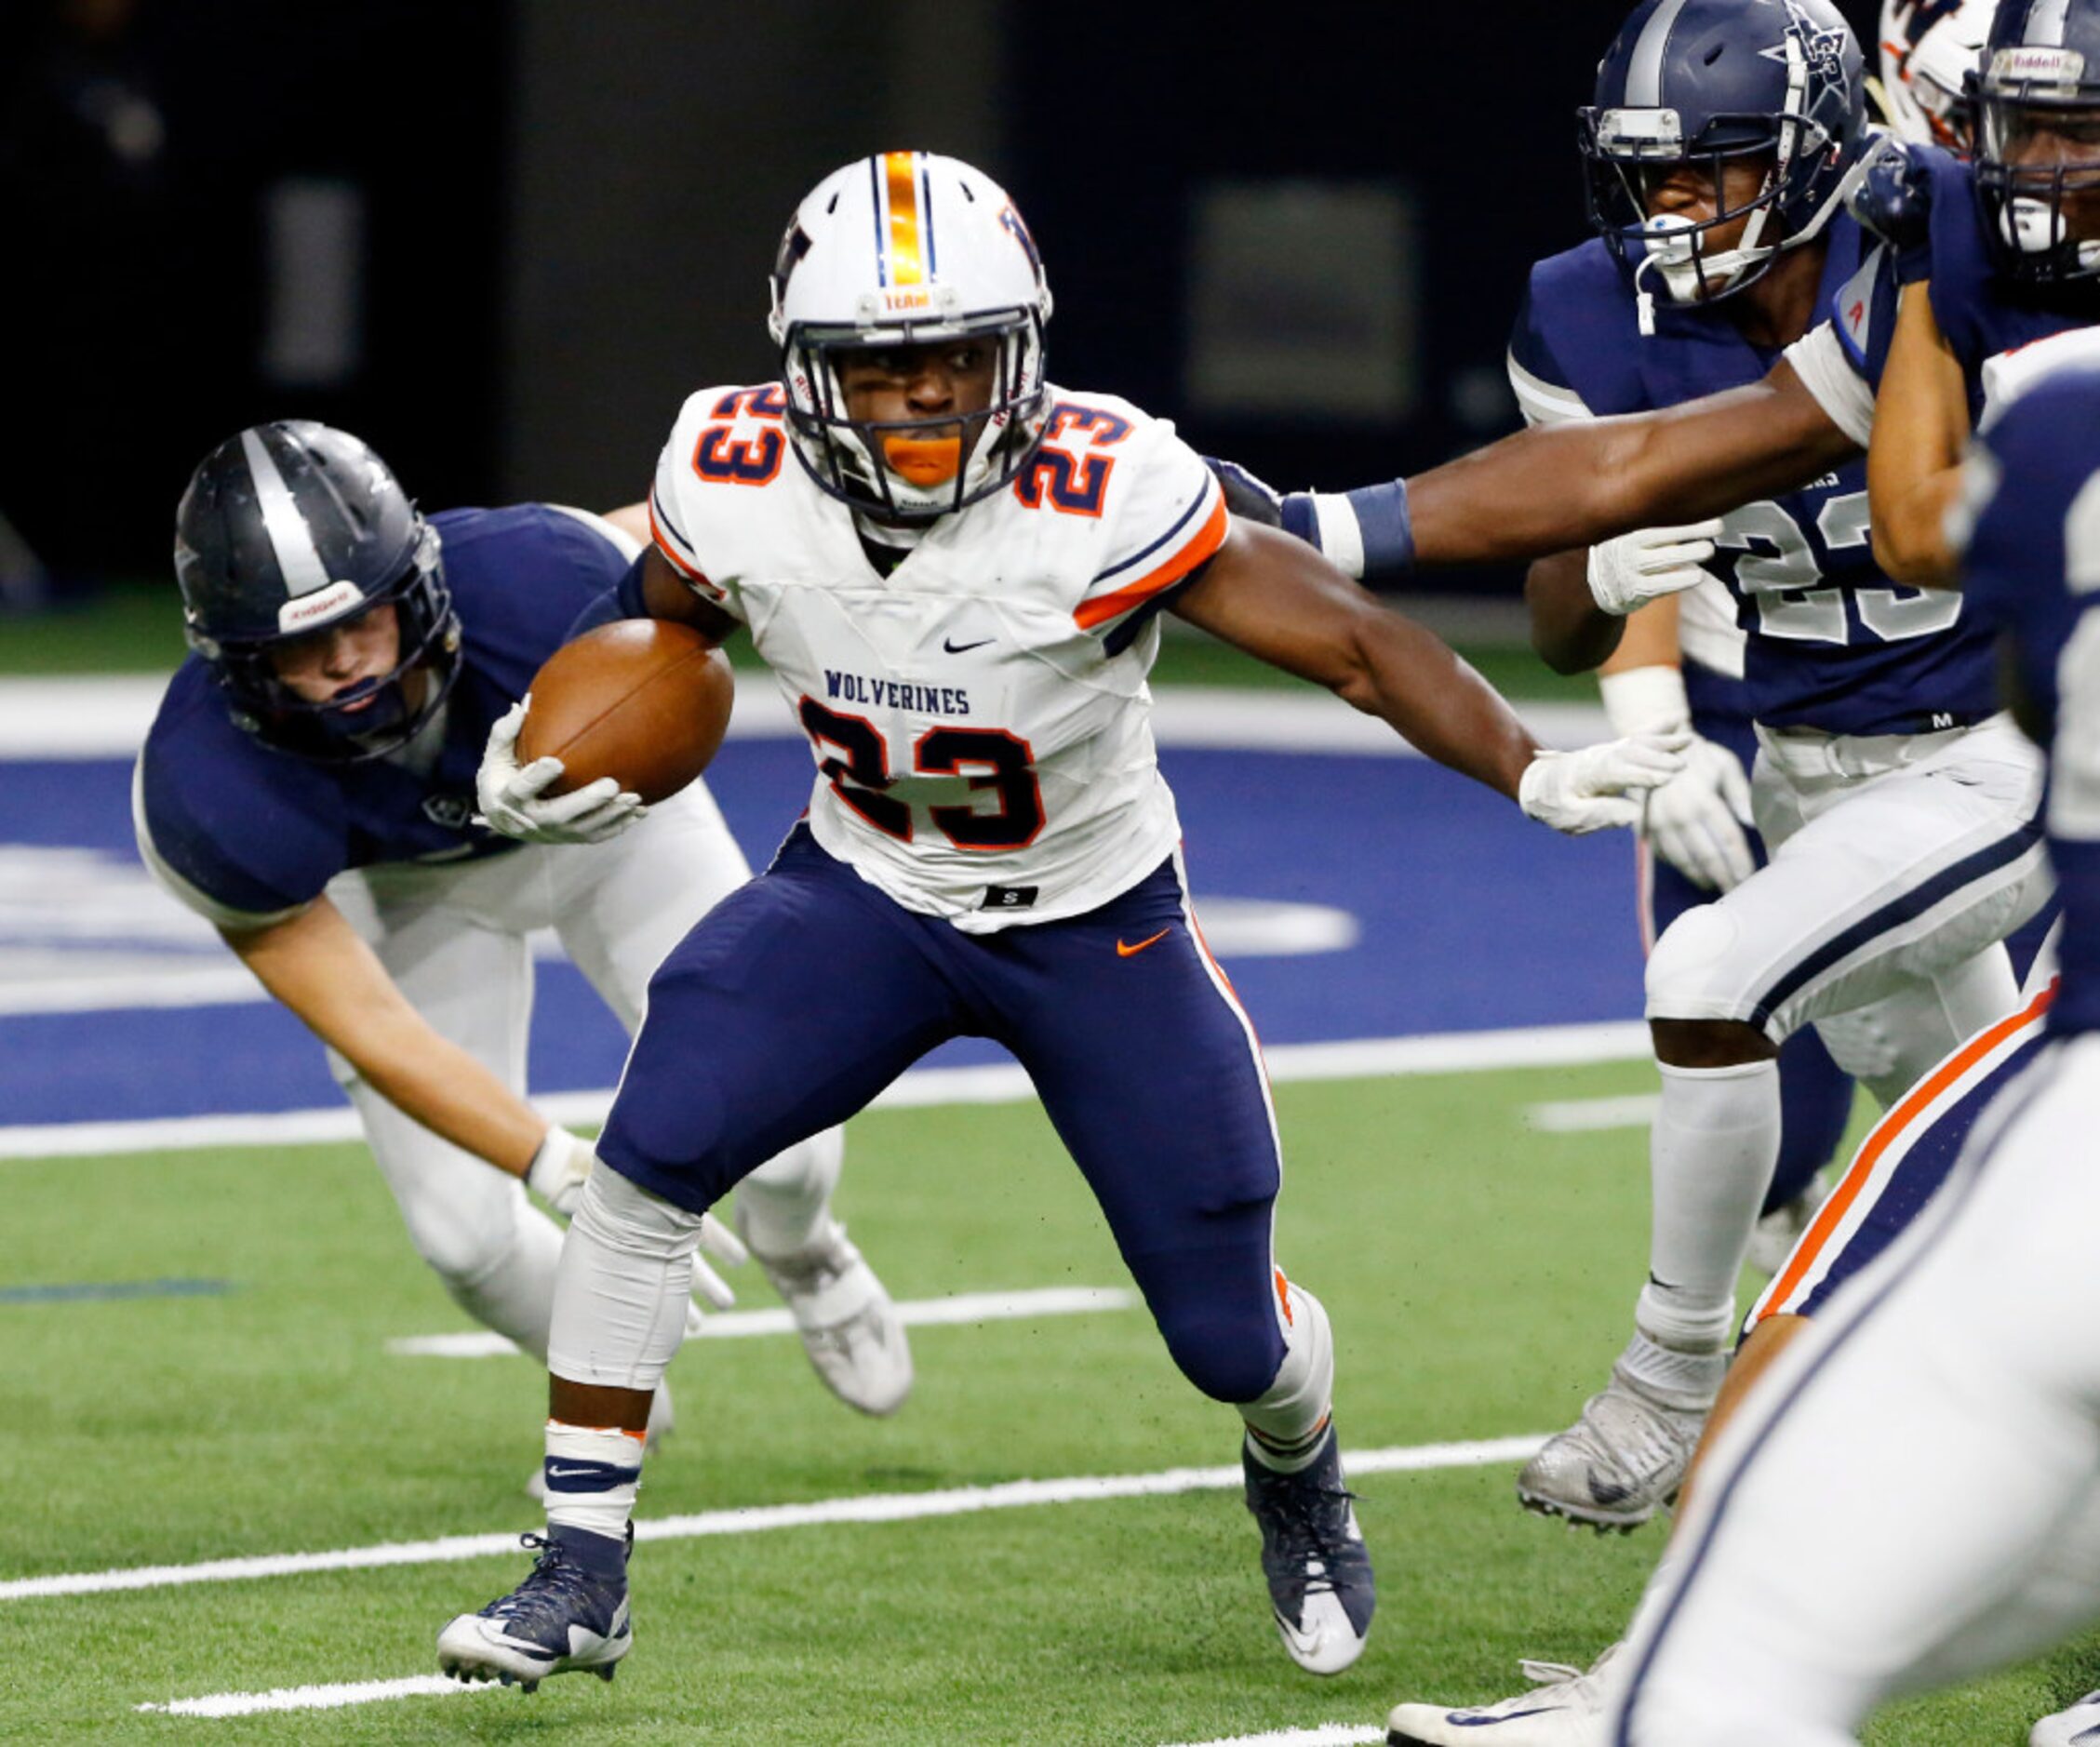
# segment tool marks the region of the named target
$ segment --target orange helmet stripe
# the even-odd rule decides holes
[[[926,283],[916,152],[892,152],[883,155],[889,220],[886,237],[888,281],[892,286],[920,285]]]

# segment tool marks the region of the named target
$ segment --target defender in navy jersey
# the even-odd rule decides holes
[[[2044,1049],[1986,1114],[1953,1181],[1899,1247],[1846,1289],[1721,1438],[1680,1530],[1681,1559],[1651,1588],[1626,1651],[1627,1687],[1607,1727],[1612,1747],[1820,1747],[1848,1740],[1885,1700],[2031,1656],[2100,1615],[2100,1359],[2092,1333],[2100,1307],[2088,1252],[2100,1191],[2088,1161],[2100,1100],[2100,370],[2088,365],[2053,373],[2016,401],[1978,442],[1952,534],[1973,612],[2007,632],[2014,653],[2022,715],[2051,747],[2047,838],[2065,889],[2062,978]],[[2037,1747],[2068,1747],[2100,1726],[2100,1695],[2035,1726]]]
[[[1962,622],[1960,598],[1889,585],[1869,553],[1865,483],[1855,455],[1827,449],[1824,473],[1788,481],[1771,464],[1776,497],[1742,489],[1757,472],[1736,470],[1732,508],[1709,497],[1665,521],[1725,509],[1718,527],[1676,528],[1730,591],[1744,640],[1744,693],[1759,740],[1753,811],[1771,862],[1711,903],[1686,910],[1660,937],[1647,965],[1647,1008],[1664,1087],[1651,1143],[1655,1206],[1648,1281],[1611,1383],[1522,1471],[1518,1494],[1528,1505],[1602,1527],[1631,1527],[1674,1495],[1720,1385],[1735,1325],[1733,1296],[1754,1219],[1773,1180],[1782,1124],[1776,1050],[1812,1022],[1851,1020],[1831,1046],[1886,1108],[1963,1038],[2011,1009],[2017,989],[1999,941],[2042,903],[2047,880],[2032,820],[2040,782],[2031,750],[1996,712],[1987,635]],[[1786,367],[1822,312],[1872,281],[1866,241],[1837,207],[1853,178],[1860,123],[1860,58],[1836,12],[1789,0],[1644,0],[1606,56],[1583,125],[1600,240],[1540,265],[1512,349],[1512,371],[1530,413],[1572,432],[1646,421],[1662,430],[1676,402],[1722,409]],[[1689,566],[1592,565],[1573,553],[1532,580],[1551,645],[1558,627],[1592,639],[1598,620],[1693,580]],[[1332,500],[1314,500],[1315,514],[1343,520]]]
[[[634,535],[594,514],[537,504],[420,515],[377,455],[347,433],[298,420],[254,427],[218,447],[196,470],[178,517],[177,567],[194,652],[172,679],[136,768],[134,807],[140,853],[163,887],[211,921],[268,989],[320,1035],[421,1252],[462,1307],[534,1355],[544,1355],[560,1230],[525,1200],[520,1180],[567,1213],[594,1161],[589,1144],[535,1114],[522,1098],[531,973],[527,934],[550,927],[628,1030],[638,1022],[649,975],[688,927],[749,873],[702,785],[662,806],[608,855],[512,842],[478,820],[475,779],[484,741],[587,608],[616,586],[640,545]],[[889,1299],[827,1210],[841,1148],[835,1130],[809,1140],[758,1172],[737,1211],[751,1246],[788,1300],[826,1383],[865,1411],[890,1411],[910,1383],[908,1349]],[[546,806],[550,831],[580,841],[605,833],[638,810],[609,780]],[[710,1233],[717,1254],[740,1250],[727,1233]],[[707,1274],[702,1289],[724,1302],[728,1289]]]

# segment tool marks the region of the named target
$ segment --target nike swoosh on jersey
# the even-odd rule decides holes
[[[1134,944],[1126,943],[1119,938],[1117,942],[1117,956],[1128,957],[1140,954],[1172,931],[1170,926]]]
[[[985,647],[994,642],[996,638],[987,638],[965,644],[958,645],[950,639],[944,638],[943,647],[945,652],[952,654],[959,654]]]

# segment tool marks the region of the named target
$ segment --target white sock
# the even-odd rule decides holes
[[[830,1198],[841,1172],[843,1150],[843,1132],[835,1127],[789,1148],[749,1174],[737,1188],[735,1201],[736,1227],[755,1253],[767,1258],[789,1257],[809,1247],[828,1221]]]
[[[550,1527],[575,1529],[622,1541],[636,1501],[644,1447],[643,1434],[611,1427],[578,1427],[550,1419],[545,1425],[545,1464],[547,1519]]]
[[[1258,1461],[1277,1472],[1296,1473],[1309,1465],[1323,1443],[1331,1417],[1334,1362],[1331,1326],[1326,1313],[1317,1298],[1277,1273],[1279,1324],[1286,1341],[1286,1354],[1276,1378],[1262,1396],[1239,1408],[1248,1429],[1248,1447]]]
[[[1782,1112],[1776,1062],[1769,1060],[1709,1069],[1662,1066],[1662,1100],[1652,1129],[1652,1215],[1650,1277],[1637,1306],[1636,1327],[1661,1346],[1690,1352],[1715,1352],[1726,1346],[1735,1322],[1735,1290],[1757,1217],[1777,1162]]]

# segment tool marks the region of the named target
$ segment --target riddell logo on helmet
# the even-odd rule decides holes
[[[891,289],[883,294],[884,304],[889,310],[895,311],[932,308],[933,300],[930,292],[925,289]]]
[[[347,580],[338,580],[321,590],[287,600],[279,608],[278,626],[280,633],[288,634],[320,624],[361,605],[365,598],[356,584]]]
[[[2022,83],[2077,84],[2083,76],[2085,59],[2081,53],[2067,48],[2026,46],[1997,49],[1991,59],[1989,73],[1992,82]]]

